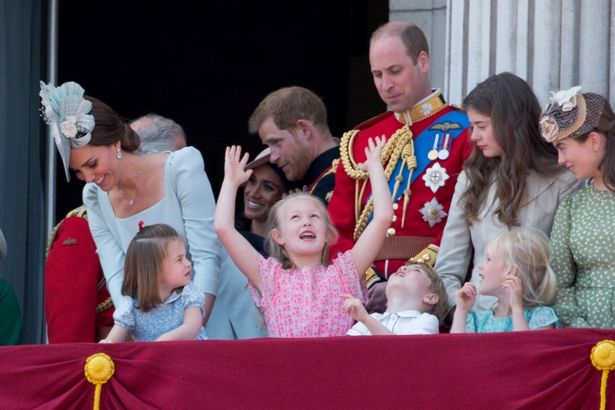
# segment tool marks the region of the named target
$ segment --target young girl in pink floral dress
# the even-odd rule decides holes
[[[238,187],[249,179],[251,170],[245,170],[247,155],[242,156],[240,147],[227,147],[225,157],[225,176],[216,208],[215,225],[221,241],[236,264],[249,280],[254,301],[263,312],[269,335],[273,337],[311,337],[343,335],[352,327],[353,319],[343,311],[343,294],[351,294],[359,299],[363,299],[363,274],[373,261],[383,242],[393,214],[391,197],[380,158],[385,139],[375,138],[365,150],[367,159],[360,167],[369,173],[374,209],[373,218],[352,249],[336,256],[329,265],[328,247],[337,240],[337,233],[330,220],[324,204],[317,198],[306,193],[295,193],[284,198],[273,207],[269,215],[267,241],[272,257],[264,259],[234,227],[234,205]]]

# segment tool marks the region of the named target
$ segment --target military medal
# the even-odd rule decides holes
[[[442,147],[437,154],[437,157],[441,160],[445,160],[449,157],[450,153],[449,150],[450,138],[450,134],[446,133],[443,140]]]
[[[428,152],[427,156],[429,160],[434,160],[438,159],[439,154],[438,153],[438,145],[440,134],[436,132],[434,139],[434,141],[432,149]]]
[[[447,214],[444,210],[443,205],[439,203],[435,197],[431,201],[423,203],[425,204],[420,210],[424,221],[428,223],[431,228],[442,221],[442,220]]]
[[[433,166],[427,169],[422,177],[425,182],[425,184],[434,194],[441,187],[445,185],[445,181],[450,178],[446,171],[440,164],[436,162]]]

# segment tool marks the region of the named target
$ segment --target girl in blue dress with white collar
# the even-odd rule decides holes
[[[550,265],[550,251],[548,239],[540,230],[517,229],[499,235],[486,247],[484,260],[479,264],[479,273],[480,281],[479,290],[469,281],[456,294],[456,308],[450,333],[479,333],[542,329],[555,327],[558,322],[554,309],[547,306],[553,302],[555,295],[555,277]],[[470,311],[479,292],[482,294],[497,297],[497,302],[491,310],[480,312]]]
[[[187,258],[185,244],[176,231],[167,224],[156,224],[141,228],[128,247],[124,268],[125,276],[121,293],[132,297],[131,303],[117,307],[114,316],[115,323],[109,335],[101,343],[123,342],[131,335],[135,341],[199,340],[207,339],[202,323],[203,317],[204,294],[196,289],[195,285],[191,282],[192,264]]]

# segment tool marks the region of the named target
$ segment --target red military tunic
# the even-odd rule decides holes
[[[89,229],[84,206],[70,212],[65,219],[60,222],[51,236],[45,267],[45,310],[49,343],[74,342],[97,342],[99,338],[97,331],[113,325],[113,307],[96,251],[95,245]]]
[[[385,242],[374,264],[378,271],[386,277],[411,258],[434,264],[457,178],[472,147],[469,138],[467,116],[458,109],[446,104],[439,91],[434,93],[404,113],[385,113],[360,125],[356,129],[345,134],[340,146],[341,158],[336,174],[335,186],[328,208],[330,214],[340,234],[340,239],[332,248],[331,256],[351,248],[356,238],[369,220],[371,209],[365,210],[371,191],[367,177],[359,171],[356,165],[365,160],[364,150],[370,137],[384,136],[388,139],[383,151],[385,172],[394,196],[394,217]],[[412,168],[412,180],[407,172]],[[405,171],[407,175],[400,174],[400,169]]]

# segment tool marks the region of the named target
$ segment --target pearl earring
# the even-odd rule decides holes
[[[121,148],[118,148],[116,152],[116,157],[117,159],[121,159],[122,157],[122,153]]]

